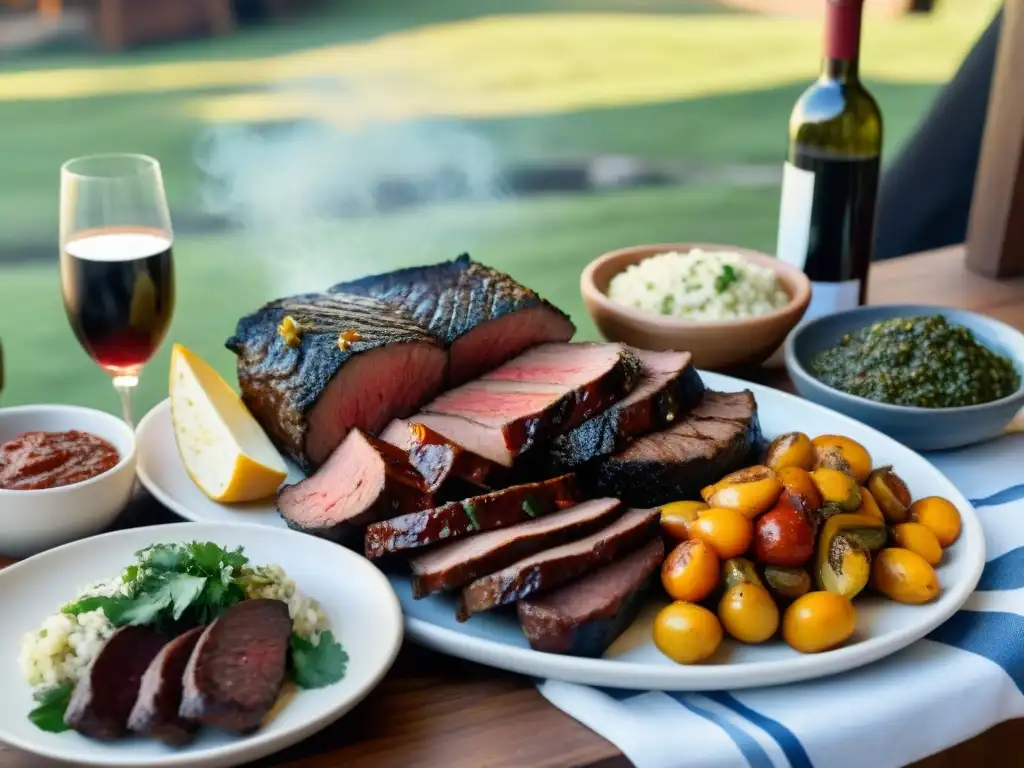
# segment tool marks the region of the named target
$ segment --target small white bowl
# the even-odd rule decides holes
[[[33,490],[16,490],[0,489],[0,555],[21,558],[64,543],[97,533],[112,523],[130,499],[134,484],[136,461],[136,441],[133,429],[119,418],[99,410],[67,405],[32,405],[0,409],[0,444],[26,432],[35,431],[60,432],[74,430],[89,432],[110,442],[118,451],[121,460],[113,469],[82,482],[56,488]]]

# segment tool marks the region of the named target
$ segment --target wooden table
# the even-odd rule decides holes
[[[296,746],[262,761],[256,765],[319,768],[370,766],[374,768],[432,766],[448,768],[564,768],[568,766],[629,766],[627,759],[611,744],[548,704],[526,678],[443,656],[407,643],[385,681],[358,708],[334,725]],[[969,308],[1024,329],[1024,279],[993,281],[965,270],[963,248],[956,247],[878,263],[872,266],[870,294],[871,303],[917,302]],[[918,764],[928,768],[1007,766],[1007,755],[1018,754],[1024,739],[1024,719],[1003,724],[976,738]],[[147,497],[136,501],[119,520],[118,528],[172,521],[176,518]],[[56,765],[9,748],[0,747],[0,768]],[[788,386],[783,373],[763,372],[757,377],[772,385]]]

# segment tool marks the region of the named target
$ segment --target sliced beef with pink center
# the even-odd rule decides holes
[[[381,439],[394,445],[407,452],[410,462],[424,478],[432,492],[438,491],[450,480],[461,480],[480,489],[491,489],[501,482],[506,473],[505,468],[456,444],[423,424],[408,422],[400,419],[392,422],[382,434]]]
[[[429,508],[434,504],[426,482],[411,464],[406,453],[392,444],[368,436],[354,428],[324,465],[307,479],[283,488],[278,494],[278,509],[290,527],[336,541],[350,543],[357,538],[366,524],[394,515]]]
[[[452,261],[421,267],[408,268],[338,284],[330,290],[376,298],[410,313],[418,323],[451,348],[450,384],[457,385],[474,378],[534,346],[547,342],[568,341],[576,331],[568,316],[504,273],[473,261],[465,254]]]

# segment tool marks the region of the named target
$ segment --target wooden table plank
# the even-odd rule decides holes
[[[546,703],[529,679],[443,656],[407,643],[383,683],[358,707],[334,725],[294,747],[254,764],[262,768],[281,765],[290,768],[327,768],[339,765],[360,768],[417,768],[422,765],[449,768],[499,768],[585,766],[593,768],[618,768],[629,764],[612,744]],[[869,297],[872,303],[916,302],[969,308],[1024,329],[1024,279],[995,282],[966,270],[962,246],[879,263],[872,267]],[[977,768],[1001,768],[1024,740],[1024,719],[998,726],[968,742],[916,764],[916,768],[956,768],[964,764]],[[177,519],[147,496],[133,502],[114,526],[120,528],[171,521]],[[0,746],[0,768],[40,768],[59,765]],[[759,370],[753,378],[778,386],[787,386],[784,373]]]

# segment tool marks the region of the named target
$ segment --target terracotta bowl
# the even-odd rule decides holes
[[[604,254],[589,264],[581,275],[580,289],[585,305],[605,339],[649,350],[684,350],[690,352],[697,368],[718,369],[761,364],[777,350],[805,313],[811,297],[811,283],[801,271],[761,252],[727,245],[700,243],[671,243],[634,246]],[[753,318],[723,321],[691,321],[647,312],[619,305],[607,297],[607,288],[612,277],[627,267],[653,255],[671,251],[683,253],[698,248],[708,252],[723,251],[737,253],[753,263],[773,270],[790,299],[787,305],[770,313]]]

